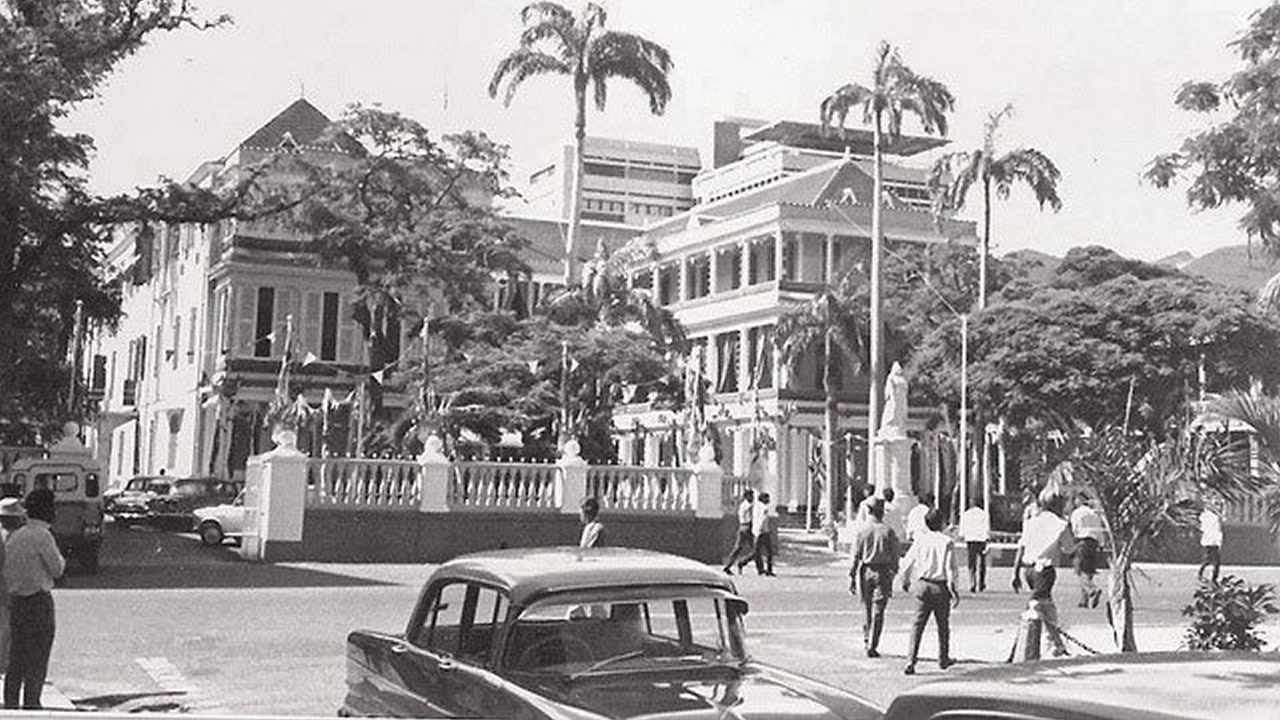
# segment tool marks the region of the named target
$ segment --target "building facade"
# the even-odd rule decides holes
[[[689,372],[706,382],[710,394],[704,412],[714,431],[725,471],[750,477],[786,508],[816,507],[820,493],[816,488],[824,402],[820,357],[808,357],[792,368],[784,367],[774,341],[776,323],[787,310],[810,299],[854,267],[869,261],[872,187],[869,132],[854,131],[843,137],[830,137],[813,124],[782,122],[770,124],[716,124],[715,166],[699,174],[691,185],[698,202],[685,212],[646,227],[641,239],[652,246],[652,258],[630,268],[632,284],[646,288],[681,321],[693,345]],[[941,242],[976,242],[973,224],[948,220],[939,227],[928,210],[925,170],[905,164],[907,158],[942,145],[939,139],[904,137],[892,148],[895,158],[884,165],[888,195],[883,212],[885,240],[907,250]],[[687,416],[642,405],[624,407],[615,417],[622,463],[667,465],[687,462],[691,440]],[[868,379],[849,366],[837,372],[840,447],[837,477],[865,487]],[[941,478],[939,459],[949,451],[926,426],[930,413],[912,411],[908,430],[915,441],[911,464],[915,491],[932,491]]]

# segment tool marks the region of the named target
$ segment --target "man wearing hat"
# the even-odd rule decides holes
[[[9,497],[0,500],[0,674],[7,672],[10,647],[10,623],[9,600],[4,571],[4,544],[11,532],[25,524],[26,514],[19,498]]]
[[[58,549],[50,528],[54,518],[54,493],[46,488],[28,493],[24,505],[28,519],[25,525],[11,532],[5,544],[6,561],[4,571],[9,597],[11,642],[8,671],[4,679],[3,697],[5,709],[41,709],[41,697],[54,636],[54,604],[51,592],[55,581],[65,571],[65,561]]]

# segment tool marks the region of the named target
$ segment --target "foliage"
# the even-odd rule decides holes
[[[1005,418],[1012,430],[1095,428],[1124,423],[1128,411],[1130,425],[1159,438],[1196,395],[1201,361],[1212,390],[1249,386],[1252,378],[1272,388],[1280,377],[1270,358],[1280,351],[1280,326],[1255,310],[1247,294],[1173,271],[1155,270],[1105,250],[1072,250],[1055,276],[1043,285],[1010,284],[987,310],[974,316],[970,324],[970,397],[979,423]],[[925,339],[912,361],[913,378],[954,408],[959,396],[955,359],[959,354],[959,338],[953,328],[940,327]]]
[[[1008,105],[999,112],[990,114],[985,125],[982,146],[976,150],[948,153],[937,160],[931,169],[928,183],[934,196],[934,212],[937,217],[963,208],[970,190],[976,185],[982,189],[984,222],[980,253],[980,279],[979,308],[985,307],[989,287],[987,276],[991,237],[991,195],[993,188],[998,199],[1008,199],[1015,184],[1027,185],[1042,210],[1046,204],[1057,212],[1062,204],[1057,191],[1060,173],[1054,163],[1038,149],[1021,148],[1000,154],[996,148],[997,133],[1001,121],[1012,114],[1012,105]]]
[[[651,113],[662,114],[672,95],[668,77],[672,68],[671,56],[664,47],[638,35],[606,29],[607,13],[600,5],[588,2],[578,16],[555,2],[534,2],[522,8],[521,17],[524,27],[518,47],[500,61],[487,88],[492,98],[503,92],[504,104],[509,107],[523,81],[539,75],[565,75],[571,78],[575,105],[575,166],[570,224],[566,242],[566,286],[572,286],[576,278],[575,264],[580,221],[587,93],[589,87],[596,108],[601,111],[606,108],[608,81],[615,78],[629,81],[648,98]]]
[[[925,132],[946,135],[948,127],[946,114],[954,108],[954,98],[945,85],[938,81],[915,72],[904,63],[897,49],[886,42],[881,42],[877,49],[873,81],[870,87],[851,82],[839,88],[821,103],[820,117],[823,127],[835,125],[843,131],[849,112],[856,108],[861,108],[864,122],[873,123],[878,131],[886,132],[890,139],[896,139],[900,135],[903,118],[910,113],[919,119]]]
[[[1189,180],[1185,196],[1193,209],[1214,208],[1237,202],[1247,207],[1239,225],[1251,238],[1259,238],[1265,248],[1274,253],[1280,252],[1280,138],[1280,106],[1276,102],[1280,63],[1280,2],[1252,13],[1248,26],[1231,45],[1244,66],[1220,82],[1187,82],[1178,91],[1174,103],[1182,109],[1214,116],[1214,125],[1185,139],[1177,151],[1157,156],[1145,170],[1146,179],[1159,187],[1168,187],[1182,177]],[[1221,115],[1228,115],[1226,121],[1217,121]]]
[[[1262,491],[1264,502],[1273,531],[1280,529],[1280,398],[1237,392],[1229,392],[1213,399],[1204,418],[1209,421],[1216,419],[1239,422],[1250,430],[1250,436],[1257,452],[1255,469],[1258,473],[1269,481]]]
[[[1218,582],[1202,581],[1196,589],[1192,603],[1183,608],[1182,615],[1193,619],[1185,637],[1189,650],[1259,651],[1267,644],[1256,628],[1271,615],[1280,612],[1275,602],[1274,586],[1269,584],[1249,585],[1243,579],[1227,574],[1219,578]]]

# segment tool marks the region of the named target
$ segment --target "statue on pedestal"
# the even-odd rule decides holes
[[[908,405],[908,383],[902,370],[900,363],[895,361],[885,382],[885,401],[878,436],[885,438],[898,438],[906,436]]]

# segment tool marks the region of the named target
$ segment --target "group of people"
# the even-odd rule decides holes
[[[7,498],[0,500],[0,581],[4,591],[0,595],[0,671],[4,672],[3,699],[5,709],[41,709],[41,701],[55,630],[52,590],[56,579],[65,572],[65,561],[57,546],[51,531],[55,510],[54,493],[46,489],[37,489],[29,493],[25,499]]]
[[[746,565],[754,560],[758,576],[774,576],[774,557],[776,553],[776,537],[778,521],[778,514],[769,493],[763,491],[757,496],[753,490],[746,489],[737,510],[738,530],[734,545],[724,562],[723,572],[732,575],[734,566],[740,575]]]

